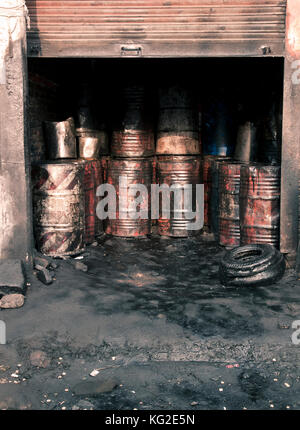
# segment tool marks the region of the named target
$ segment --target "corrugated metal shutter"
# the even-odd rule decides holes
[[[108,0],[64,0],[60,1],[48,0],[26,0],[31,19],[31,28],[28,32],[29,56],[65,56],[118,57],[122,55],[152,57],[171,57],[241,55],[260,55],[264,54],[283,55],[284,49],[286,1],[240,0]]]

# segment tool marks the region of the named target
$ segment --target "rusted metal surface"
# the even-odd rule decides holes
[[[85,159],[98,159],[102,155],[107,155],[109,152],[109,140],[107,132],[103,131],[96,131],[90,130],[92,131],[77,132],[78,139],[78,143],[79,157]]]
[[[157,171],[157,181],[159,185],[166,184],[170,186],[174,184],[184,185],[189,184],[194,186],[197,184],[201,184],[201,161],[199,156],[169,156],[157,156],[157,163],[156,167]],[[175,213],[174,206],[174,198],[171,194],[170,216],[169,220],[162,217],[162,206],[160,204],[160,215],[158,221],[158,231],[160,235],[164,236],[183,237],[187,237],[192,234],[200,232],[196,230],[195,231],[189,230],[187,227],[191,220],[186,219],[184,216],[184,204],[183,193],[181,199],[181,203],[182,211],[179,213]],[[193,195],[193,200],[195,203],[195,195]]]
[[[107,172],[109,161],[111,157],[109,156],[101,156],[101,163],[103,175],[103,180],[105,184],[107,180]]]
[[[241,236],[241,245],[256,243],[269,244],[278,248],[279,244],[280,210],[280,166],[269,166],[256,164],[242,166],[241,171],[240,196],[240,214]]]
[[[246,121],[245,123],[240,125],[238,129],[237,137],[237,141],[234,154],[234,159],[238,161],[242,161],[246,162],[255,161],[257,153],[257,128],[255,124],[250,121]]]
[[[45,121],[43,124],[44,128],[44,132],[46,144],[46,149],[48,160],[64,159],[68,158],[72,159],[77,158],[77,150],[76,143],[75,126],[74,119],[69,117],[66,121],[56,122]]]
[[[37,249],[43,253],[50,256],[57,256],[72,255],[80,253],[84,248],[85,212],[85,204],[83,182],[83,166],[82,162],[72,161],[54,161],[32,167],[33,204],[34,212],[34,228],[36,244]]]
[[[206,230],[210,231],[210,221],[209,210],[211,198],[212,180],[212,167],[213,161],[216,156],[209,155],[205,155],[203,156],[202,165],[202,176],[204,187],[204,226]]]
[[[150,207],[150,198],[151,186],[153,167],[151,158],[136,158],[134,159],[109,159],[108,161],[106,182],[114,186],[117,194],[117,202],[116,219],[107,219],[105,222],[105,233],[115,235],[113,236],[132,237],[138,237],[145,236],[151,233],[151,217],[149,213],[148,219],[135,219],[131,218],[130,210],[130,206],[134,200],[134,197],[128,193],[129,185],[142,184],[146,186],[148,191],[148,198],[143,200],[139,205],[140,211],[147,210],[149,211]],[[119,182],[121,176],[126,178],[128,187],[121,190],[128,195],[125,203],[124,201],[124,209],[128,212],[125,219],[121,219],[119,202],[120,190]]]
[[[225,162],[230,160],[230,157],[217,157],[212,158],[211,171],[211,194],[208,203],[208,211],[210,228],[214,236],[217,241],[219,240],[219,171],[220,163]]]
[[[240,246],[240,227],[239,204],[240,182],[240,173],[242,164],[238,162],[222,162],[219,167],[219,244],[228,247]]]
[[[64,0],[60,1],[46,0],[26,0],[31,19],[31,28],[28,32],[29,48],[29,56],[79,56],[112,57],[128,56],[133,57],[215,56],[222,55],[238,56],[243,55],[262,55],[266,52],[272,55],[283,55],[284,49],[286,0],[179,0],[168,2],[161,0],[117,0]]]
[[[138,86],[130,85],[122,90],[120,111],[116,116],[115,123],[113,127],[111,146],[111,155],[118,157],[144,157],[153,156],[155,151],[154,136],[147,106],[146,99],[147,98],[144,86]]]
[[[158,128],[156,148],[156,154],[181,155],[200,154],[199,126],[198,122],[199,118],[193,99],[192,94],[185,88],[178,86],[173,86],[166,88],[161,88],[159,96],[159,109]]]
[[[97,216],[96,212],[96,208],[100,198],[96,196],[96,192],[99,185],[103,184],[102,173],[102,166],[100,160],[85,160],[82,161],[84,168],[84,177],[83,181],[85,198],[85,243],[88,244],[92,243],[98,235],[99,236],[103,231],[103,222]]]

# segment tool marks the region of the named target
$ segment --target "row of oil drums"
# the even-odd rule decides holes
[[[45,254],[53,256],[72,255],[79,253],[84,249],[85,245],[90,243],[104,231],[108,234],[123,237],[144,237],[151,234],[153,212],[151,186],[156,180],[159,185],[181,185],[190,184],[194,186],[201,183],[201,160],[199,156],[158,156],[154,162],[153,157],[141,158],[114,158],[106,157],[105,164],[99,160],[55,160],[33,166],[32,172],[34,219],[34,229],[37,248]],[[170,212],[169,217],[162,216],[162,207],[157,199],[158,234],[166,236],[187,237],[190,233],[188,226],[189,221],[184,214],[184,196],[180,193],[179,209],[170,202]],[[148,193],[138,202],[139,206],[137,213],[143,211],[144,216],[133,217],[130,212],[137,193],[131,193],[132,187],[144,185]],[[115,204],[115,216],[109,216],[103,223],[97,208],[102,199],[108,197],[107,206]],[[98,186],[104,183],[104,176],[107,184],[112,185],[116,194],[108,194],[97,192]],[[126,211],[126,216],[121,216],[121,192],[125,196],[122,211]],[[120,182],[120,178],[126,178],[126,184]],[[156,179],[152,176],[156,165]]]
[[[211,156],[201,158],[197,156],[156,156],[156,182],[160,185],[164,184],[171,185],[200,184],[203,178],[205,193],[205,227],[211,229],[221,245],[230,247],[251,243],[268,243],[278,247],[279,235],[280,167],[253,163],[242,163]],[[38,247],[43,253],[54,256],[75,254],[80,252],[89,241],[103,232],[102,221],[98,218],[96,208],[104,194],[97,196],[97,187],[103,183],[103,169],[101,161],[59,160],[38,165],[33,168],[33,185],[35,224],[35,235]],[[142,237],[151,233],[152,225],[151,208],[151,185],[153,181],[153,158],[149,158],[106,159],[107,167],[106,180],[109,185],[113,185],[116,192],[116,197],[120,196],[122,185],[125,189],[125,202],[122,210],[127,211],[127,217],[120,216],[120,204],[116,202],[116,216],[105,220],[104,225],[105,232],[116,236],[131,237]],[[187,225],[190,221],[183,215],[179,217],[175,207],[171,205],[171,211],[168,218],[162,216],[162,208],[159,204],[158,231],[161,236],[186,237],[199,231],[190,229]],[[129,192],[131,186],[143,184],[148,192],[147,197],[140,201],[140,211],[144,211],[147,216],[135,218],[129,215],[133,197]],[[120,181],[121,176],[126,177],[127,182],[124,186]],[[183,199],[179,211],[185,207]]]
[[[280,212],[280,165],[268,165],[260,163],[249,163],[231,160],[227,157],[205,156],[203,166],[203,179],[205,187],[205,209],[204,220],[205,228],[213,233],[221,245],[231,247],[255,243],[270,244],[278,248],[279,244]]]

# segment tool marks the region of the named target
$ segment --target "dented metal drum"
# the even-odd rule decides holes
[[[212,159],[211,172],[211,192],[208,204],[208,214],[210,227],[213,234],[214,234],[215,240],[219,241],[219,171],[220,163],[225,162],[230,160],[232,158],[226,156],[222,157],[217,156]]]
[[[107,219],[105,222],[105,232],[114,236],[129,237],[142,237],[151,233],[151,223],[150,200],[151,186],[153,170],[152,158],[135,158],[131,159],[108,159],[107,176],[106,182],[114,186],[116,191],[117,198],[116,219]],[[137,184],[141,184],[146,186],[147,194],[138,205],[138,212],[146,211],[147,215],[147,219],[138,218],[134,220],[133,216],[137,213],[133,210],[138,192],[129,189]],[[121,194],[123,197],[123,213],[120,204]],[[127,185],[120,183],[121,177],[127,181]]]
[[[241,170],[240,199],[241,244],[243,245],[256,243],[261,244],[269,244],[279,248],[280,212],[280,166],[265,165],[254,163],[247,166],[243,166]]]
[[[219,244],[228,247],[240,246],[240,225],[239,204],[240,182],[240,175],[242,163],[231,161],[220,163],[219,168]]]
[[[77,158],[76,136],[75,131],[75,124],[73,118],[68,118],[67,120],[59,122],[52,122],[46,121],[43,123],[44,129],[44,134],[46,143],[46,147],[47,157],[49,160],[68,159],[73,159]]]
[[[83,179],[85,199],[85,243],[88,244],[92,243],[95,239],[95,238],[103,233],[103,222],[97,216],[96,211],[97,205],[100,199],[96,194],[98,186],[103,183],[102,176],[102,166],[100,160],[86,160],[82,161],[84,168],[84,179]]]
[[[116,116],[115,123],[113,127],[111,146],[111,154],[116,157],[132,158],[141,157],[149,157],[154,155],[155,149],[153,127],[150,120],[147,107],[145,90],[143,86],[130,86],[123,89],[120,112]]]
[[[196,200],[195,189],[197,184],[201,184],[201,161],[199,156],[173,156],[157,156],[156,173],[157,171],[157,181],[159,185],[165,184],[169,186],[174,185],[192,185],[193,210],[196,210]],[[174,205],[174,193],[171,194],[170,205],[170,219],[163,218],[161,202],[159,208],[158,231],[161,236],[183,237],[187,237],[191,235],[199,233],[199,230],[193,230],[189,229],[189,224],[195,222],[185,217],[186,209],[184,206],[184,198],[181,190],[181,201],[180,206],[182,209],[176,212]]]
[[[55,161],[33,166],[32,171],[33,199],[34,225],[34,230],[37,249],[46,255],[57,257],[78,254],[84,250],[85,212],[85,203],[83,183],[83,166],[82,162],[74,161]]]
[[[166,88],[160,90],[158,128],[156,148],[156,154],[183,155],[196,154],[200,154],[199,119],[199,115],[193,101],[192,96],[189,91],[184,88],[177,86]]]

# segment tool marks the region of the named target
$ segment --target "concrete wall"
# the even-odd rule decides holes
[[[23,1],[19,0],[1,0],[0,11],[0,259],[7,258],[19,258],[30,263],[32,250],[32,225],[30,183],[30,171],[27,130],[26,126],[27,122],[26,114],[27,92],[26,38],[26,21],[24,15]]]

